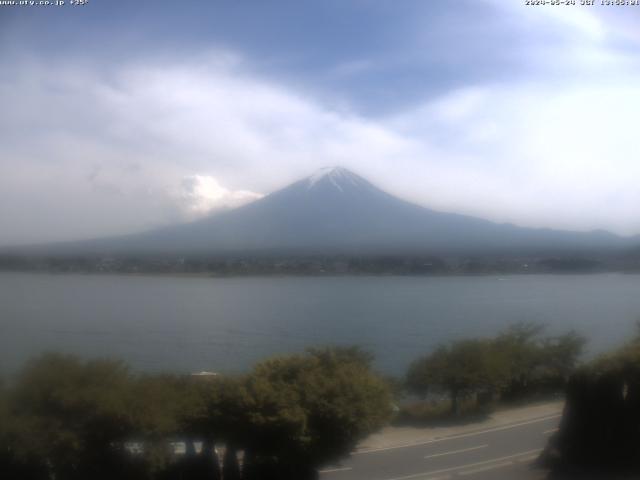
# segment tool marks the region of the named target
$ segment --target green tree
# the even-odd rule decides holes
[[[129,408],[128,390],[130,375],[125,365],[119,362],[97,360],[83,362],[72,356],[53,354],[46,354],[30,362],[19,376],[11,394],[9,412],[12,418],[10,430],[12,456],[24,463],[37,463],[47,471],[47,476],[61,479],[108,478],[116,474],[121,475],[125,465],[124,442],[132,430],[132,420]]]
[[[11,447],[9,439],[10,421],[8,394],[4,381],[0,378],[0,471],[8,471],[12,462]]]
[[[543,340],[541,349],[543,361],[541,362],[544,372],[545,381],[561,387],[565,385],[571,375],[577,367],[584,350],[586,343],[586,339],[574,331],[562,335],[546,338]]]
[[[0,465],[5,479],[64,480],[113,478],[215,480],[221,473],[213,446],[217,442],[226,445],[223,471],[226,479],[239,479],[238,451],[245,451],[243,480],[277,480],[313,478],[319,465],[348,453],[361,438],[383,425],[390,417],[391,401],[387,383],[371,371],[371,355],[356,348],[311,349],[307,354],[278,357],[259,363],[248,376],[200,378],[173,375],[132,375],[123,363],[103,360],[84,361],[72,356],[52,354],[42,356],[29,363],[9,389],[0,389]],[[186,441],[187,455],[177,458],[171,444],[176,441]],[[204,448],[197,455],[193,446],[196,441],[203,441]],[[141,454],[131,454],[133,446],[140,447]]]
[[[495,348],[498,354],[502,356],[508,366],[508,379],[503,392],[503,397],[509,399],[516,399],[544,391],[554,390],[561,391],[565,386],[571,373],[576,369],[587,341],[573,330],[563,335],[542,337],[544,326],[534,323],[523,322],[512,325],[495,339]]]
[[[508,369],[508,379],[504,386],[503,394],[506,398],[515,399],[524,396],[529,393],[535,380],[536,371],[544,361],[545,355],[541,346],[540,336],[544,329],[543,325],[527,322],[520,322],[510,326],[495,339],[494,347],[504,360]]]
[[[296,355],[271,359],[258,364],[247,380],[247,390],[250,401],[248,408],[248,432],[252,432],[251,438],[244,439],[250,446],[250,458],[265,463],[271,459],[272,470],[267,473],[261,472],[260,478],[312,478],[318,466],[341,457],[353,449],[360,439],[383,425],[389,419],[391,411],[391,397],[386,383],[371,372],[369,365],[371,358],[360,350],[340,348],[312,349],[306,355]]]
[[[546,457],[550,466],[559,470],[607,472],[609,478],[640,478],[640,358],[640,339],[636,337],[624,346],[580,367],[572,374],[568,384],[565,406],[558,434],[551,439]],[[567,336],[552,347],[564,350],[560,356],[562,366],[573,358],[573,352],[580,348],[580,339]]]
[[[182,434],[185,428],[183,422],[185,413],[184,409],[189,400],[186,392],[181,391],[182,380],[178,375],[160,374],[156,375],[141,375],[132,379],[131,388],[131,399],[129,406],[133,424],[133,431],[130,440],[142,446],[141,459],[146,478],[154,478],[171,467],[174,462],[174,454],[170,441],[183,440]]]
[[[431,354],[417,360],[410,366],[407,376],[407,388],[415,393],[424,394],[429,391],[442,391],[447,392],[451,400],[452,414],[459,415],[459,403],[462,398],[483,391],[490,391],[498,388],[504,383],[508,372],[504,357],[498,354],[492,342],[487,340],[461,340],[450,344],[440,346]]]
[[[584,369],[588,374],[596,376],[610,373],[621,374],[631,374],[631,376],[637,376],[640,383],[640,336],[636,336],[621,347],[611,352],[601,355],[584,367]]]

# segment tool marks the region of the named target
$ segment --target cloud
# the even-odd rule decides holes
[[[439,153],[437,162],[427,161],[422,167],[414,170],[414,175],[427,179],[421,187],[411,186],[407,191],[413,198],[437,207],[525,225],[583,229],[608,228],[624,234],[640,233],[640,223],[634,210],[640,199],[640,190],[636,185],[640,170],[635,153],[635,117],[640,105],[640,86],[622,81],[603,85],[568,85],[564,89],[528,84],[510,86],[494,85],[460,90],[394,119],[395,130],[415,138],[428,138]]]
[[[532,23],[535,28],[558,29],[564,37],[573,42],[576,35],[580,35],[581,39],[602,40],[606,33],[606,27],[597,13],[599,8],[574,8],[570,6],[555,8],[527,8],[519,0],[484,0],[484,2],[503,12],[507,12],[513,17],[519,18],[519,22],[525,22],[525,26],[530,28]]]
[[[245,190],[240,190],[232,191],[222,186],[214,177],[205,175],[192,175],[184,178],[177,193],[178,200],[182,202],[187,215],[194,218],[198,218],[219,210],[230,209],[241,206],[263,197],[263,195],[258,193]]]

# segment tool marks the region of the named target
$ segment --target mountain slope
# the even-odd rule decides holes
[[[396,252],[461,253],[570,251],[621,248],[632,241],[604,232],[584,233],[522,228],[506,224],[498,224],[467,216],[437,212],[399,199],[379,189],[361,177],[343,168],[336,167],[321,170],[315,174],[243,207],[217,214],[195,222],[124,237],[76,243],[74,249],[99,253],[234,253],[242,252],[325,253],[389,253]]]

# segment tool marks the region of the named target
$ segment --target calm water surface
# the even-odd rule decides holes
[[[524,320],[547,323],[550,334],[574,328],[590,338],[590,353],[596,353],[624,341],[634,330],[634,322],[640,318],[640,275],[548,275],[492,277],[371,277],[195,278],[0,273],[0,372],[14,372],[28,357],[48,349],[90,356],[120,357],[139,370],[154,370],[239,372],[268,355],[299,351],[316,344],[358,344],[376,353],[378,368],[388,373],[401,374],[412,359],[428,351],[440,342],[463,337],[491,335],[512,322]]]

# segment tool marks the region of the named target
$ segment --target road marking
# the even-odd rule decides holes
[[[514,462],[508,461],[502,463],[494,464],[469,470],[459,472],[458,475],[465,476],[479,473],[496,469],[502,468],[513,465]]]
[[[558,428],[552,428],[554,429],[550,429],[543,432],[544,436],[545,435],[557,432],[558,430]]]
[[[488,447],[488,444],[484,444],[486,445],[482,445],[474,447],[446,452],[436,454],[428,455],[423,458],[427,459],[434,458],[443,456],[450,455],[472,451]]]
[[[320,470],[317,472],[320,474],[334,473],[339,472],[348,471],[352,470],[352,467],[344,467],[340,468],[336,468]]]
[[[446,441],[480,435],[493,432],[506,430],[541,422],[562,417],[560,413],[524,422],[497,427],[481,431],[477,431],[464,434],[455,435],[418,442],[378,448],[351,452],[351,455],[359,455],[391,450],[426,445]]]
[[[538,458],[539,456],[539,452],[538,454],[530,455],[526,457],[520,458],[518,458],[517,462],[520,463],[524,463],[529,462]]]
[[[452,467],[403,476],[390,478],[385,480],[405,480],[434,475],[450,472],[462,470],[483,465],[496,464],[504,463],[507,460],[513,459],[522,456],[529,455],[535,453],[540,453],[543,449],[536,449],[515,454],[478,462]]]

